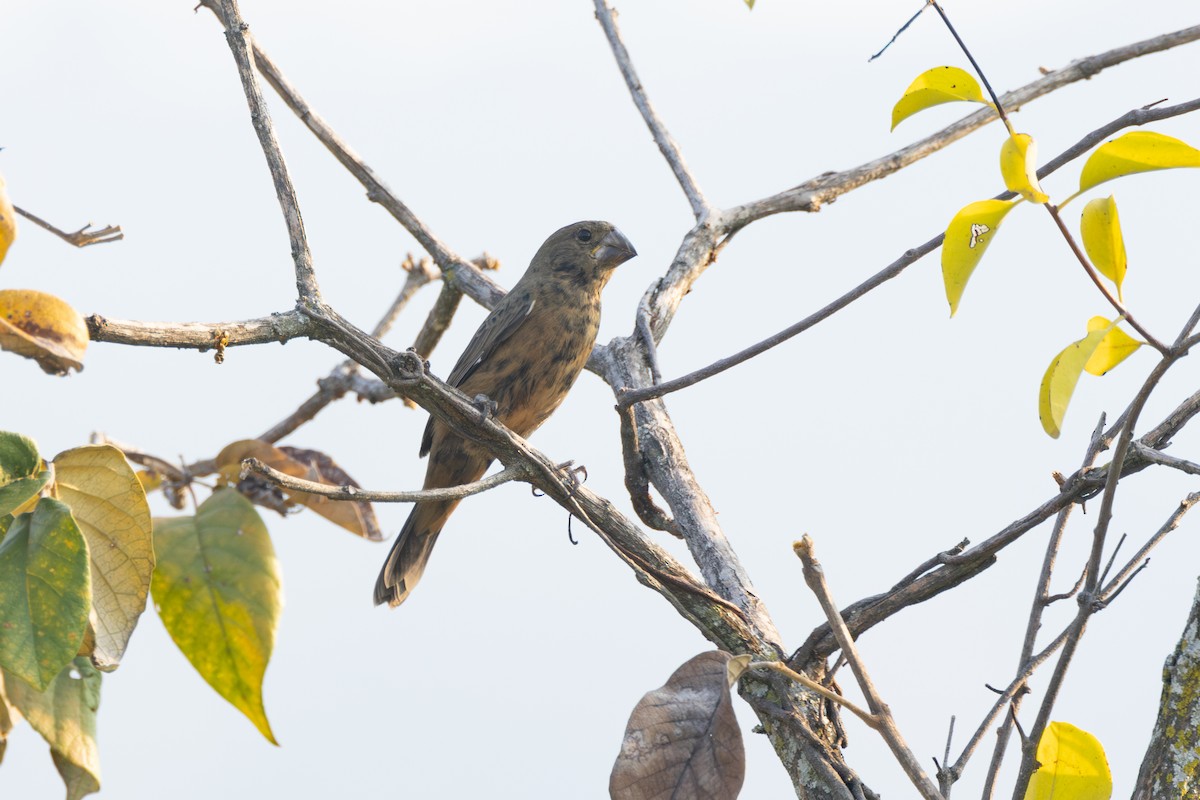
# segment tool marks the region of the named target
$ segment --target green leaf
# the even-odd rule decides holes
[[[30,438],[12,432],[0,431],[0,486],[17,479],[33,476],[40,472],[41,464],[36,445]]]
[[[1122,288],[1127,266],[1126,252],[1114,196],[1096,198],[1087,203],[1081,215],[1081,236],[1088,256],[1096,268],[1115,285],[1119,299],[1123,299]]]
[[[967,282],[991,241],[1002,220],[1015,205],[1015,201],[1005,201],[990,199],[970,203],[957,213],[946,229],[942,253],[942,266],[945,289],[952,317],[956,312]]]
[[[1151,131],[1133,131],[1103,144],[1092,153],[1083,167],[1080,178],[1080,193],[1104,182],[1130,174],[1171,168],[1200,167],[1200,151],[1180,140]]]
[[[1038,744],[1036,758],[1040,766],[1031,778],[1026,791],[1025,800],[1109,800],[1113,788],[1111,774],[1103,748],[1094,736],[1068,723],[1052,721],[1046,728]]]
[[[67,800],[76,800],[99,790],[100,767],[96,738],[96,713],[100,702],[101,673],[95,670],[87,658],[79,657],[59,673],[44,692],[36,691],[19,680],[6,676],[4,685],[13,704],[50,746],[53,759],[67,787]]]
[[[1088,327],[1089,333],[1102,329],[1107,332],[1086,363],[1085,370],[1091,374],[1099,376],[1105,374],[1135,352],[1143,343],[1131,337],[1104,316],[1097,316],[1089,319]]]
[[[154,567],[154,549],[151,515],[140,481],[120,450],[107,445],[81,447],[61,453],[54,460],[55,492],[69,507],[89,545],[92,586],[92,620],[96,641],[92,659],[97,668],[108,671],[117,667],[140,616],[145,608]]]
[[[87,624],[91,593],[87,545],[66,504],[42,497],[33,512],[20,515],[14,520],[0,545],[0,632],[0,666],[41,690],[47,686],[80,649]]]
[[[10,514],[23,506],[40,492],[50,480],[52,473],[48,471],[44,471],[33,477],[19,478],[0,487],[0,514]]]
[[[891,127],[892,131],[902,121],[915,113],[933,106],[950,102],[963,101],[988,104],[983,96],[981,87],[974,77],[960,68],[940,65],[921,74],[911,83],[893,109]]]
[[[220,489],[198,507],[196,516],[154,520],[154,535],[157,564],[151,596],[169,634],[195,668],[216,691],[249,718],[269,741],[276,743],[262,702],[262,681],[271,653],[282,604],[281,578],[267,529],[249,501],[232,489]]]

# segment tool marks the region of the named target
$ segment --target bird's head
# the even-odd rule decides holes
[[[531,261],[531,269],[537,269],[556,279],[581,285],[601,287],[606,283],[614,268],[637,255],[636,250],[626,237],[611,223],[603,221],[581,221],[561,228],[549,237]]]

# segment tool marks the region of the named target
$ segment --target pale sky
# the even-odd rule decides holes
[[[104,798],[602,797],[630,709],[687,658],[712,646],[585,530],[571,547],[563,509],[512,484],[465,502],[450,521],[415,595],[397,611],[372,608],[370,591],[388,547],[359,540],[311,514],[266,519],[283,569],[287,602],[264,692],[278,749],[199,678],[148,610],[117,673],[105,677],[99,723]],[[1084,377],[1057,441],[1037,423],[1036,389],[1048,362],[1105,307],[1041,212],[1018,208],[982,263],[954,320],[948,320],[937,253],[833,319],[757,360],[667,399],[693,468],[790,648],[822,620],[789,545],[810,533],[841,605],[884,590],[926,558],[966,537],[979,542],[1055,493],[1051,472],[1075,470],[1100,412],[1119,414],[1154,362],[1145,351],[1103,379]],[[244,0],[241,11],[261,43],[310,102],[444,241],[468,258],[486,249],[504,264],[495,279],[510,287],[547,234],[574,219],[611,219],[641,254],[618,270],[607,291],[600,342],[629,334],[640,295],[667,267],[691,220],[687,203],[629,99],[589,2],[566,0],[324,3]],[[295,291],[286,234],[225,40],[212,15],[188,2],[7,2],[0,37],[4,83],[0,167],[13,202],[63,227],[120,223],[126,240],[78,252],[26,223],[0,272],[0,286],[56,292],[85,314],[151,320],[233,320],[291,308]],[[889,153],[966,113],[941,106],[888,131],[891,105],[921,70],[965,61],[931,14],[921,18],[879,62],[866,62],[920,3],[799,3],[776,0],[657,0],[619,3],[621,30],[648,92],[712,201],[729,207]],[[1003,131],[995,124],[893,177],[849,194],[816,216],[778,215],[742,231],[687,296],[659,352],[666,377],[676,376],[740,349],[802,318],[943,229],[957,208],[1002,189],[995,162]],[[201,459],[284,418],[342,357],[320,344],[235,349],[219,368],[208,354],[93,344],[82,375],[51,379],[32,363],[4,355],[0,427],[32,436],[48,458],[101,432],[169,458]],[[865,633],[859,645],[910,746],[928,769],[942,754],[950,715],[958,715],[957,752],[1014,668],[1048,526],[1029,533],[978,579]],[[1162,663],[1181,634],[1197,578],[1196,521],[1189,517],[1115,606],[1093,620],[1054,716],[1094,733],[1107,748],[1119,797],[1133,784],[1157,706]],[[398,262],[417,246],[268,91],[327,301],[361,327],[370,327],[402,283]],[[1019,2],[947,6],[999,92],[1018,87],[1075,59],[1196,23],[1193,3]],[[1181,171],[1123,180],[1116,189],[1131,263],[1125,297],[1146,325],[1171,340],[1200,297],[1192,229],[1199,172]],[[1135,106],[1194,97],[1200,44],[1123,65],[1034,102],[1014,117],[1047,158]],[[425,416],[393,402],[372,407],[345,399],[284,443],[327,451],[365,487],[416,489],[425,470],[416,453]],[[587,373],[532,443],[554,458],[587,464],[590,487],[629,512],[611,390]],[[1196,481],[1153,469],[1128,480],[1118,498],[1113,532],[1130,534],[1127,554],[1160,525]],[[62,786],[41,740],[25,725],[13,734],[0,775],[0,798],[58,798]],[[913,794],[877,735],[850,718],[848,760],[867,784],[890,798]],[[748,760],[744,798],[789,797],[790,781],[740,700]],[[1152,426],[1197,385],[1191,358],[1171,372],[1143,417]],[[444,376],[485,312],[467,300],[431,363]],[[1078,516],[1068,532],[1057,589],[1074,583],[1095,516]],[[386,341],[408,347],[437,292],[427,288]],[[1154,125],[1154,129],[1200,145],[1200,116]],[[954,795],[977,793],[988,754],[978,754]],[[1071,192],[1081,161],[1044,183],[1059,198]],[[1187,430],[1170,452],[1196,460],[1200,438]],[[377,508],[390,537],[409,510]],[[1052,637],[1074,608],[1065,602],[1046,618]],[[686,550],[655,534],[690,565]]]

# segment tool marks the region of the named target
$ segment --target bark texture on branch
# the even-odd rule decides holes
[[[1163,689],[1153,734],[1145,755],[1132,796],[1133,800],[1156,800],[1163,798],[1186,800],[1200,800],[1200,587],[1199,585],[1185,628],[1175,650],[1166,660],[1163,671]]]

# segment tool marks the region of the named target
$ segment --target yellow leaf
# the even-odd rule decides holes
[[[1105,325],[1094,329],[1089,322],[1089,335],[1069,345],[1054,358],[1044,374],[1039,393],[1039,415],[1044,429],[1052,438],[1058,438],[1065,413],[1078,380],[1090,358],[1110,331],[1115,328],[1116,323],[1104,320]]]
[[[1135,352],[1143,343],[1131,337],[1104,317],[1096,316],[1091,319],[1088,324],[1089,333],[1099,330],[1108,331],[1085,365],[1085,370],[1094,375],[1103,375]]]
[[[1094,736],[1068,723],[1052,721],[1044,731],[1038,745],[1036,757],[1041,767],[1032,775],[1024,800],[1109,800],[1112,794],[1112,778],[1103,748]]]
[[[959,68],[948,66],[941,66],[929,70],[919,75],[905,91],[900,100],[895,104],[892,114],[892,131],[903,120],[920,111],[939,104],[958,101],[965,101],[987,104],[979,84],[970,74]]]
[[[1020,194],[1024,199],[1040,204],[1048,202],[1049,198],[1041,189],[1036,173],[1036,160],[1037,144],[1029,134],[1017,133],[1007,138],[1002,146],[1000,157],[1000,168],[1007,190]]]
[[[0,290],[0,348],[37,361],[43,370],[50,374],[65,375],[70,369],[83,370],[82,359],[87,347],[89,336],[87,326],[83,319],[69,304],[55,296],[32,290],[8,290]]]
[[[1171,168],[1200,167],[1200,151],[1177,139],[1150,131],[1134,131],[1103,144],[1092,153],[1083,167],[1080,178],[1080,193],[1103,182],[1130,174]]]
[[[91,661],[101,670],[110,671],[118,666],[129,639],[145,607],[155,564],[150,510],[140,482],[121,451],[109,445],[92,445],[67,450],[53,460],[56,496],[70,506],[72,514],[88,543],[93,592],[91,617],[96,639]]]
[[[1126,252],[1114,196],[1099,198],[1090,201],[1085,207],[1081,216],[1081,235],[1087,253],[1092,262],[1101,273],[1115,284],[1119,299],[1123,299],[1122,288],[1127,266]]]
[[[160,488],[164,482],[164,478],[162,474],[153,470],[143,469],[136,472],[136,476],[146,493],[154,491]]]
[[[267,529],[249,501],[231,488],[219,489],[197,508],[196,516],[154,520],[154,535],[157,564],[151,589],[156,608],[169,634],[194,667],[216,691],[249,718],[267,740],[277,743],[271,730],[262,700],[262,681],[272,651],[282,607],[281,576]]]
[[[0,176],[0,263],[2,263],[10,246],[15,239],[17,231],[15,210],[6,193],[4,180]]]
[[[942,267],[946,294],[951,310],[951,317],[955,314],[967,282],[1004,217],[1015,206],[1015,202],[990,199],[970,203],[957,213],[946,229],[942,255]]]

